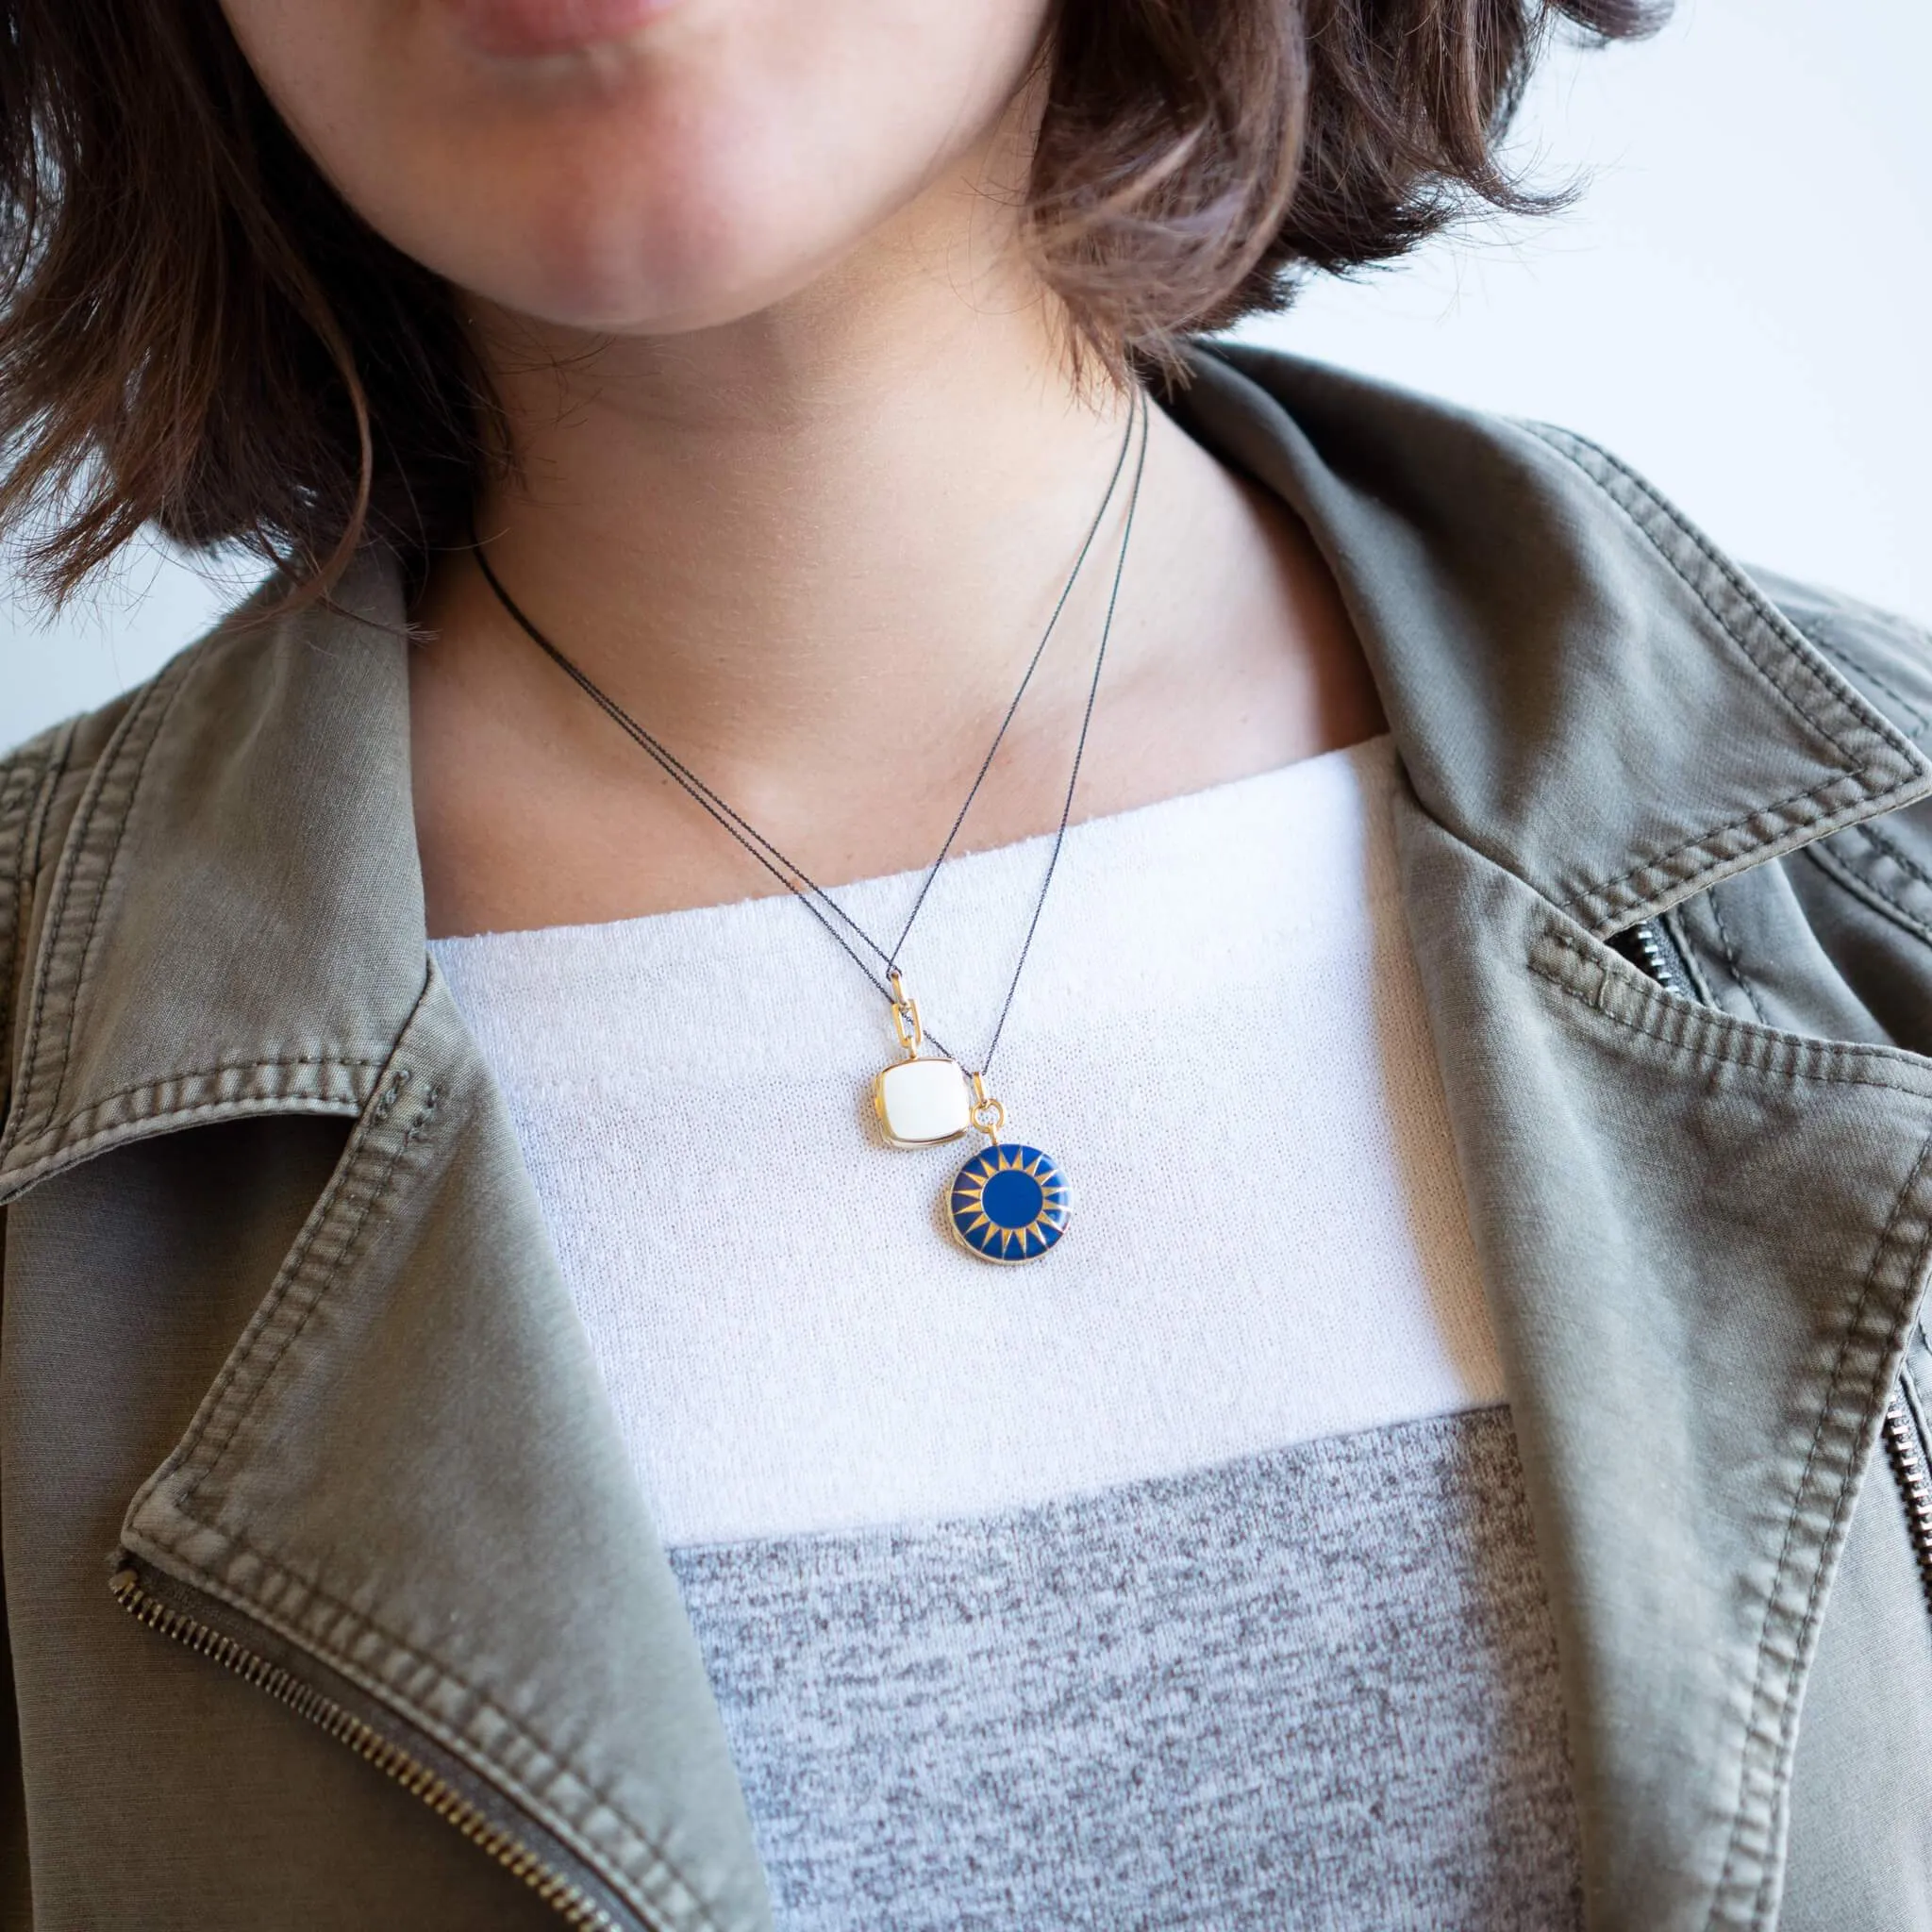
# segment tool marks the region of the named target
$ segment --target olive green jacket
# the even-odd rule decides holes
[[[586,1925],[747,1932],[769,1919],[755,1850],[704,1673],[490,1076],[426,952],[408,774],[406,654],[395,570],[367,558],[334,609],[215,631],[133,694],[0,760],[0,1034],[11,1070],[1,1145],[0,1543],[11,1704],[0,1703],[0,1926],[175,1928]],[[1932,1497],[1923,1491],[1928,1357],[1918,1325],[1932,1213],[1932,649],[1901,625],[1831,598],[1746,576],[1618,462],[1568,434],[1483,419],[1282,358],[1206,353],[1177,411],[1206,443],[1296,508],[1336,571],[1374,668],[1407,782],[1397,818],[1406,894],[1557,1628],[1591,1926],[1605,1932],[1932,1927]]]

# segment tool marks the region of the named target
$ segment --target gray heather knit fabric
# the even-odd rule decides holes
[[[1490,1409],[1310,1442],[1218,1467],[972,1521],[680,1548],[672,1557],[711,1672],[773,1886],[779,1932],[925,1932],[925,1928],[1324,1928],[1324,1932],[1552,1932],[1579,1924],[1578,1861],[1551,1635],[1507,1410]]]

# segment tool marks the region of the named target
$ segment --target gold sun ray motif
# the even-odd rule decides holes
[[[1071,1197],[1064,1177],[1051,1158],[1036,1147],[994,1143],[969,1160],[957,1174],[949,1198],[949,1219],[955,1237],[978,1258],[997,1263],[1017,1263],[1037,1258],[1056,1245],[1067,1230]]]

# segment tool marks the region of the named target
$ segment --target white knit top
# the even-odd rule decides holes
[[[1574,1848],[1550,1635],[1438,1076],[1394,877],[1391,749],[1385,740],[1072,829],[992,1076],[1015,1138],[1052,1153],[1074,1190],[1068,1235],[1038,1262],[991,1268],[944,1237],[941,1198],[975,1140],[916,1152],[887,1146],[870,1120],[869,1081],[895,1054],[885,1005],[798,906],[781,897],[599,925],[441,941],[434,949],[502,1087],[634,1464],[705,1646],[785,1928],[1089,1924],[1555,1926],[1574,1922]],[[983,1049],[1033,903],[1049,841],[1038,839],[948,865],[902,958],[929,1026],[970,1062]],[[841,889],[839,903],[875,936],[895,933],[919,882],[908,874]]]

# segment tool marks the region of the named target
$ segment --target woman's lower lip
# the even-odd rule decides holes
[[[564,54],[625,38],[674,5],[676,0],[445,0],[463,36],[483,53],[506,58],[531,58]]]

